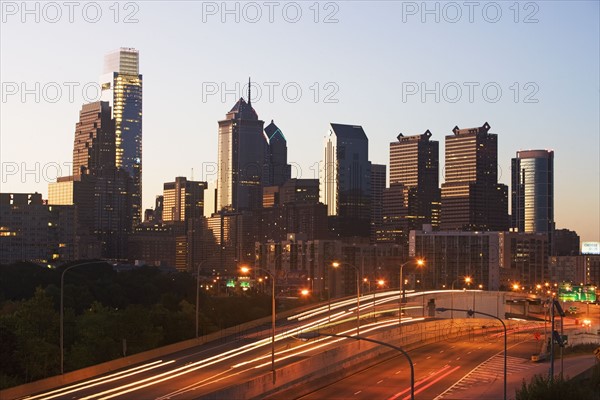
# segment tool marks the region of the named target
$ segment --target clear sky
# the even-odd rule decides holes
[[[104,54],[119,47],[134,47],[140,51],[140,70],[144,77],[143,154],[143,207],[152,207],[155,195],[162,193],[162,183],[180,176],[190,177],[193,168],[195,180],[212,180],[216,178],[218,120],[234,105],[250,75],[257,86],[253,106],[266,124],[273,118],[288,140],[288,156],[297,177],[316,178],[316,165],[321,159],[322,142],[329,122],[363,125],[369,139],[371,162],[388,164],[390,143],[400,133],[417,134],[429,129],[440,143],[443,166],[444,137],[457,125],[462,128],[480,126],[487,121],[499,138],[500,181],[510,185],[510,159],[521,149],[553,149],[555,153],[555,218],[557,227],[575,229],[584,241],[600,241],[600,127],[599,2],[554,1],[532,2],[371,2],[349,1],[321,2],[196,2],[125,2],[27,3],[3,1],[0,47],[2,92],[0,130],[1,192],[47,192],[47,184],[60,174],[70,175],[74,129],[82,103],[97,100],[95,86],[102,71]]]

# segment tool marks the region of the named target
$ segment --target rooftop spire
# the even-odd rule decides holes
[[[249,76],[248,89],[248,105],[251,106],[251,79]]]

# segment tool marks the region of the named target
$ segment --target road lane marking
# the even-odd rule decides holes
[[[461,357],[457,357],[456,359],[457,361],[460,360]]]
[[[430,356],[429,356],[425,359],[430,359],[432,357]]]
[[[443,399],[445,395],[454,393],[455,391],[468,390],[476,383],[484,383],[488,384],[499,379],[503,380],[502,373],[504,363],[503,358],[503,351],[500,351],[478,365],[433,400],[438,400]],[[535,365],[523,358],[507,356],[507,375],[520,372],[533,367]],[[518,343],[508,348],[516,347]]]
[[[357,395],[361,393],[363,391],[361,390],[358,391],[353,394],[356,395]]]
[[[444,371],[449,368],[451,367],[447,364],[442,368],[440,370],[433,372],[428,376],[415,383],[414,386],[417,387],[432,378],[436,375]],[[388,400],[392,400],[396,399],[406,393],[410,391],[410,387],[408,387],[408,388],[388,398]]]
[[[444,350],[442,350],[439,352],[440,354],[444,352]]]
[[[401,373],[402,370],[399,370],[394,373],[397,374]]]
[[[382,380],[380,380],[376,383],[379,384],[384,381]]]
[[[436,379],[432,381],[426,385],[420,388],[414,392],[415,395],[425,390],[433,385],[447,376],[451,374],[460,368],[460,366],[456,366],[456,367],[452,369]],[[410,400],[411,396],[409,395],[410,396],[406,396],[403,400]]]

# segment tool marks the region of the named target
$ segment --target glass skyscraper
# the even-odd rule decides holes
[[[551,232],[554,228],[554,203],[553,188],[554,152],[550,150],[529,150],[525,151],[518,151],[516,158],[512,159],[511,165],[512,175],[512,227],[521,232]]]
[[[112,109],[115,123],[116,159],[116,167],[124,169],[132,179],[131,201],[133,209],[133,224],[138,225],[142,219],[142,76],[139,72],[139,51],[132,48],[121,48],[106,55],[104,61],[104,71],[101,77],[102,100],[109,102]]]
[[[370,232],[371,204],[371,164],[368,158],[368,139],[362,127],[358,126],[331,123],[330,128],[324,142],[324,154],[320,180],[320,194],[321,202],[327,205],[328,215],[338,217],[338,234],[345,236],[359,236],[368,237]]]

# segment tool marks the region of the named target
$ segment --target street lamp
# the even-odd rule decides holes
[[[60,357],[61,355],[60,362],[61,374],[64,374],[64,277],[66,272],[71,269],[77,267],[92,264],[96,264],[102,261],[91,261],[89,262],[79,263],[68,267],[64,269],[61,275],[60,290],[61,288],[60,295]]]
[[[384,279],[380,279],[376,281],[376,287],[374,291],[373,292],[373,306],[372,304],[373,312],[373,318],[375,318],[376,314],[376,295],[375,297],[378,288],[381,289],[385,286],[385,281]]]
[[[360,270],[354,265],[350,263],[346,263],[346,265],[350,266],[356,270],[356,279],[357,301],[357,336],[361,335],[360,334]],[[333,262],[332,265],[335,269],[341,266],[341,263],[337,262]]]
[[[353,339],[360,341],[362,340],[388,347],[398,351],[404,355],[408,362],[410,367],[410,396],[411,400],[414,400],[414,365],[408,353],[401,348],[397,346],[392,345],[388,343],[373,339],[365,337],[345,335],[346,334],[340,334],[322,333],[318,331],[311,331],[313,332],[301,333],[297,337],[302,340],[306,340],[317,337],[321,336],[346,338]]]
[[[212,257],[208,259],[201,262],[197,265],[196,282],[197,283],[196,288],[196,297],[195,328],[196,338],[200,337],[199,336],[199,303],[200,281],[200,269],[202,265],[216,257]],[[218,293],[218,282],[216,282],[217,284],[217,295]]]
[[[452,282],[451,289],[451,309],[450,307],[451,313],[451,318],[453,318],[453,312],[452,310],[454,306],[453,303],[454,291],[454,284],[458,282],[461,279],[459,278],[458,278]],[[467,275],[464,279],[464,281],[466,284],[470,284],[472,280],[472,278],[468,276]]]
[[[265,269],[259,267],[255,267],[256,270],[261,270],[266,273],[267,273],[271,280],[271,304],[272,308],[271,329],[271,358],[273,385],[276,381],[275,368],[275,321],[276,317],[275,296],[275,276],[269,271]],[[242,273],[246,274],[251,270],[249,267],[243,266],[240,269]]]
[[[472,309],[468,310],[464,309],[444,308],[436,308],[436,311],[440,312],[444,312],[449,310],[452,311],[467,312],[468,316],[472,316],[475,314],[479,314],[487,316],[496,319],[501,322],[504,330],[504,382],[503,392],[504,394],[503,399],[506,400],[507,398],[507,379],[506,381],[507,375],[507,329],[504,321],[500,318],[491,314],[486,313],[473,310]]]
[[[410,260],[400,265],[400,284],[399,291],[400,289],[399,302],[399,316],[398,318],[400,330],[401,330],[401,325],[402,305],[402,301],[404,297],[404,291],[403,270],[404,266],[410,263],[415,260]],[[417,266],[421,267],[425,265],[425,263],[424,259],[417,259],[416,262]]]

